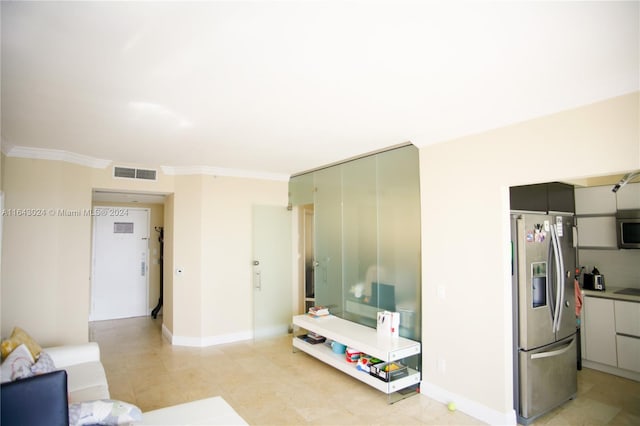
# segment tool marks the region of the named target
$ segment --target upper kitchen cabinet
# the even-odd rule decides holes
[[[640,209],[640,183],[635,183],[633,184],[628,184],[620,188],[616,194],[617,200],[617,210]]]
[[[541,212],[547,213],[552,212],[574,213],[576,208],[574,194],[574,186],[558,182],[539,184],[510,187],[510,202],[511,210]]]
[[[580,188],[575,188],[575,212],[579,215],[615,215],[617,210],[640,209],[640,183],[633,183],[624,186],[614,193],[611,185]]]
[[[612,186],[593,186],[595,187],[575,188],[576,222],[578,233],[578,246],[582,249],[588,248],[593,249],[617,249],[617,241],[615,229],[616,195],[612,190]]]
[[[577,188],[575,190],[575,212],[577,217],[578,239],[579,248],[618,249],[618,243],[616,233],[616,212],[620,210],[640,209],[640,183],[626,184],[614,193],[611,185]]]
[[[575,213],[581,215],[597,215],[616,214],[616,194],[611,190],[612,186],[594,186],[596,187],[576,188],[575,191]]]

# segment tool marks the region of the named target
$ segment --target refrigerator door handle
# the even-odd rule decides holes
[[[517,258],[518,266],[517,264],[518,282],[522,287],[527,281],[527,263],[526,258],[520,251],[525,244],[526,233],[525,226],[525,220],[522,215],[516,219],[517,239],[517,247],[518,253]],[[523,342],[527,342],[527,335],[526,316],[521,316],[518,321],[520,345]],[[526,291],[518,291],[518,304],[522,307],[526,306]]]
[[[554,265],[554,257],[553,255],[555,247],[553,243],[553,238],[551,238],[551,241],[548,246],[547,261],[548,266],[546,275],[547,287],[547,298],[549,301],[549,308],[551,317],[552,325],[552,332],[555,332],[555,315],[556,309],[555,290],[553,277]]]
[[[531,355],[531,359],[537,359],[551,357],[560,355],[565,353],[570,350],[571,347],[574,341],[574,339],[572,339],[568,344],[567,342],[566,346],[560,349],[555,350],[551,351],[538,353],[534,354]]]
[[[561,284],[563,275],[561,258],[559,250],[560,250],[555,223],[550,227],[552,239],[554,260],[555,266],[555,278],[556,295],[554,303],[554,317],[552,329],[554,333],[559,330],[560,320],[561,303],[563,303],[561,300],[564,289]]]
[[[557,228],[556,231],[556,238],[557,248],[559,255],[559,269],[558,273],[559,281],[558,292],[560,297],[558,303],[557,307],[558,313],[558,319],[556,331],[560,332],[561,324],[562,324],[563,308],[565,300],[565,274],[564,255],[560,241],[559,237],[557,235]]]

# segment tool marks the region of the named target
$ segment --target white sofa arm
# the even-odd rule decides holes
[[[95,342],[90,342],[85,344],[59,346],[55,347],[43,348],[43,350],[50,355],[57,369],[73,365],[89,362],[100,361],[100,352],[99,345]]]

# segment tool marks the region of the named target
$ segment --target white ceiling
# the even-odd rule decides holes
[[[640,82],[640,2],[498,2],[318,1],[84,2],[2,2],[2,149],[6,154],[19,147],[54,149],[124,163],[179,167],[202,166],[287,175],[408,141],[420,147],[639,90]]]

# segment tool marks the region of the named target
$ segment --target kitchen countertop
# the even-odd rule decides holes
[[[584,296],[596,297],[612,299],[617,300],[622,300],[636,302],[640,302],[640,296],[636,295],[622,294],[616,294],[615,292],[623,289],[628,287],[611,287],[607,286],[606,291],[584,290],[583,288],[582,292]]]

